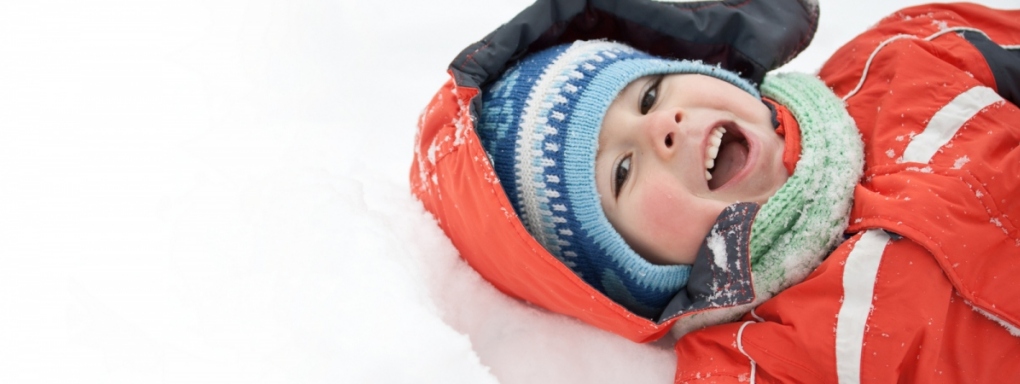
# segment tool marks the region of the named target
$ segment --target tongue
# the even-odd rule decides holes
[[[732,141],[721,146],[718,153],[712,173],[712,178],[708,183],[710,189],[714,190],[725,184],[733,178],[744,166],[747,160],[748,149],[745,145],[737,141]]]

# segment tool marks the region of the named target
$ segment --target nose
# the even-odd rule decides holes
[[[681,135],[680,124],[683,119],[682,111],[677,110],[675,111],[659,111],[648,116],[648,125],[645,130],[646,136],[646,142],[654,153],[663,158],[668,158],[673,156],[678,148],[679,135]]]

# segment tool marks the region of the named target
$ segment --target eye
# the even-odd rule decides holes
[[[640,110],[641,114],[647,114],[654,105],[657,99],[658,88],[663,76],[657,76],[653,81],[648,88],[643,94],[640,101]]]
[[[614,180],[614,196],[618,197],[620,192],[628,177],[631,163],[631,157],[632,156],[628,155],[619,162],[615,168],[613,180]]]

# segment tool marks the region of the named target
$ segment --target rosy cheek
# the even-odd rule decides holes
[[[641,232],[638,236],[642,239],[646,249],[660,255],[665,255],[671,262],[687,264],[693,262],[693,258],[714,221],[718,213],[711,210],[715,207],[689,194],[685,189],[667,181],[645,183],[635,197],[639,199],[636,210],[638,214],[635,218],[641,224],[635,227]]]
[[[640,221],[645,225],[641,225],[648,235],[654,234],[654,239],[669,235],[682,219],[681,213],[683,212],[681,201],[676,192],[661,183],[651,182],[646,184],[637,197],[639,202]]]
[[[670,261],[676,263],[690,263],[686,258],[678,259],[679,255],[695,252],[701,241],[702,236],[693,236],[690,225],[689,207],[691,199],[683,195],[683,191],[676,188],[672,188],[666,183],[651,182],[645,184],[640,197],[640,205],[638,209],[644,233],[640,236],[645,240],[648,250],[664,256]]]

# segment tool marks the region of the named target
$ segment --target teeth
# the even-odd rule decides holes
[[[705,159],[706,179],[711,181],[712,177],[708,170],[714,168],[715,162],[721,143],[721,139],[726,131],[726,129],[722,127],[715,127],[710,135],[709,144],[706,149]]]

